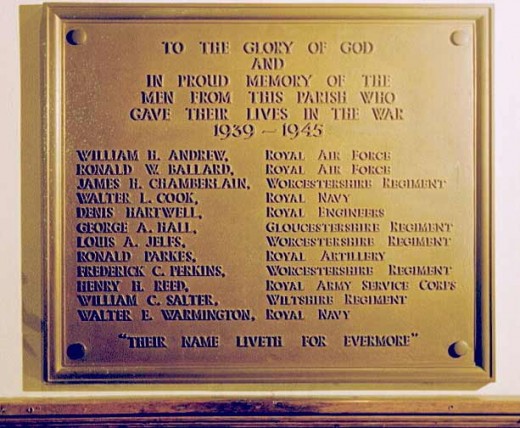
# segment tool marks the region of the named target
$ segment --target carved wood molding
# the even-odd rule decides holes
[[[195,426],[228,427],[304,426],[321,427],[383,426],[394,427],[430,426],[441,427],[466,426],[520,426],[520,399],[506,398],[468,398],[454,397],[432,398],[368,398],[315,400],[309,399],[282,399],[278,400],[254,399],[227,400],[221,399],[204,400],[198,399],[187,399],[113,398],[89,400],[73,399],[62,399],[0,400],[0,426],[151,426],[172,427]]]

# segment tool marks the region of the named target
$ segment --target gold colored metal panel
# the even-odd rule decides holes
[[[46,207],[47,375],[52,382],[103,381],[312,383],[485,382],[492,378],[491,313],[491,280],[489,8],[445,8],[197,6],[177,7],[53,5],[47,7],[47,122],[45,200]]]

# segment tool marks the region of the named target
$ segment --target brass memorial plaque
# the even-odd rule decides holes
[[[491,304],[492,279],[490,81],[490,9],[486,7],[215,6],[47,5],[45,182],[42,186],[45,204],[46,322],[46,379],[52,382],[113,381],[191,383],[484,383],[493,379]]]

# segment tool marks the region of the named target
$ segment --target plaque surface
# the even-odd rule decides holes
[[[212,6],[173,7],[53,5],[47,7],[47,136],[45,156],[47,379],[53,382],[85,381],[370,383],[415,382],[485,382],[492,379],[489,61],[489,8],[395,8]]]

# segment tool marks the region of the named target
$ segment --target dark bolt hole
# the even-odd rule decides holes
[[[69,359],[74,360],[78,360],[84,358],[86,353],[86,349],[84,345],[80,343],[76,343],[69,345],[67,349],[67,355]]]
[[[457,354],[455,350],[455,343],[454,343],[449,347],[448,351],[449,355],[453,358],[459,358],[462,356],[458,354]]]
[[[86,33],[81,29],[75,29],[68,31],[66,35],[66,39],[69,44],[75,46],[84,44],[86,40]]]

